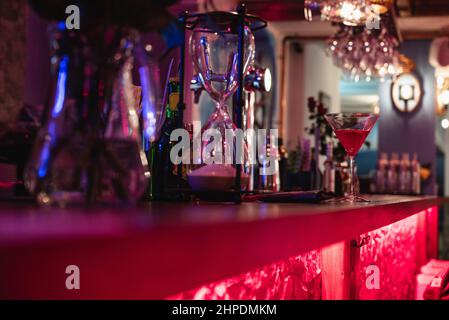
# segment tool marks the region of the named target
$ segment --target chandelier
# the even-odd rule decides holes
[[[348,26],[360,26],[378,20],[380,15],[388,12],[392,5],[393,0],[304,0],[304,9],[305,19],[309,21],[313,21],[313,16],[320,15],[321,19],[338,23],[342,23]]]
[[[356,81],[364,80],[369,82],[374,76],[383,80],[388,77],[394,76],[402,72],[402,60],[398,50],[399,45],[399,41],[390,33],[386,27],[371,30],[363,27],[349,27],[341,24],[339,31],[333,36],[327,40],[327,53],[332,56],[335,64],[343,70],[346,75]]]

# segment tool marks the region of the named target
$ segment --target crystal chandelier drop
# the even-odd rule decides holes
[[[374,21],[378,20],[380,15],[388,12],[392,4],[392,0],[304,0],[305,19],[312,22],[314,16],[320,15],[321,19],[338,23],[342,23],[348,26],[359,26]]]
[[[375,77],[384,80],[385,78],[395,76],[401,72],[401,61],[398,49],[399,45],[397,38],[390,34],[386,27],[371,30],[363,27],[350,27],[341,25],[339,31],[332,37],[327,40],[327,53],[332,56],[335,64],[343,70],[346,75],[356,81],[364,80],[370,81]]]

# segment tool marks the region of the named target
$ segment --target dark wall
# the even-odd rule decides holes
[[[27,36],[26,49],[26,66],[25,71],[26,77],[25,84],[24,103],[31,105],[45,105],[49,90],[48,86],[50,78],[50,58],[49,41],[47,29],[47,22],[39,16],[28,6],[27,14],[26,31]]]
[[[0,125],[14,122],[22,106],[24,85],[25,55],[25,41],[26,37],[25,32],[25,15],[26,7],[24,1],[8,0],[1,0],[0,3]]]
[[[429,55],[430,41],[424,40],[417,40],[415,41],[408,41],[403,44],[401,51],[416,62],[417,66],[415,72],[422,80],[423,94],[420,106],[417,111],[411,114],[406,114],[398,112],[393,106],[391,99],[391,81],[387,81],[381,85],[379,90],[380,98],[381,114],[379,122],[379,152],[401,152],[418,153],[419,161],[423,164],[431,164],[433,173],[429,182],[424,185],[424,192],[427,194],[434,194],[435,190],[436,162],[435,127],[436,123],[435,108],[435,84],[434,69],[429,63],[428,59]]]

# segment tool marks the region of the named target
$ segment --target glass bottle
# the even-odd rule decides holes
[[[386,192],[386,191],[388,187],[386,181],[387,183],[388,162],[388,154],[386,153],[381,153],[380,157],[377,164],[376,177],[376,192],[381,194]]]
[[[280,186],[280,191],[284,191],[286,187],[287,174],[288,160],[288,151],[283,142],[282,138],[279,138],[278,155],[279,153],[279,166]]]
[[[326,159],[324,163],[323,187],[324,192],[329,192],[334,193],[335,191],[335,170],[333,156],[333,145],[332,141],[327,143],[326,155]]]
[[[402,194],[410,194],[411,188],[411,173],[409,153],[403,153],[399,168],[399,192]]]
[[[391,159],[389,163],[388,173],[387,176],[388,192],[394,194],[398,193],[398,174],[399,158],[398,153],[392,153]]]
[[[264,149],[266,150],[264,155],[259,155],[259,160],[261,161],[260,166],[259,187],[259,191],[264,192],[277,192],[281,191],[280,171],[279,166],[280,157],[278,143],[278,137],[271,134],[267,136],[264,144],[262,144]],[[274,160],[273,164],[269,163]],[[270,172],[271,169],[275,172]]]
[[[421,194],[421,178],[420,174],[421,168],[420,162],[418,160],[418,155],[414,152],[413,157],[413,158],[411,162],[411,193],[415,195],[417,195]]]
[[[178,186],[177,165],[173,164],[170,158],[170,153],[173,146],[176,142],[171,141],[170,136],[173,130],[178,129],[178,111],[177,107],[179,100],[180,83],[178,78],[171,78],[168,84],[168,101],[165,112],[166,112],[165,120],[162,126],[160,136],[152,145],[150,158],[151,160],[152,176],[150,192],[150,196],[152,200],[168,200],[175,195],[173,192]]]

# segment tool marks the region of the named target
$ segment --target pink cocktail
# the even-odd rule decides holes
[[[349,194],[342,200],[352,202],[368,202],[357,195],[354,188],[355,169],[355,157],[378,119],[378,115],[367,113],[339,113],[337,114],[327,114],[325,118],[332,128],[337,137],[340,141],[348,154],[350,162],[350,175],[351,181]]]
[[[339,130],[335,130],[335,134],[342,144],[346,151],[349,156],[356,156],[361,147],[365,141],[370,131],[366,130],[344,129]]]

